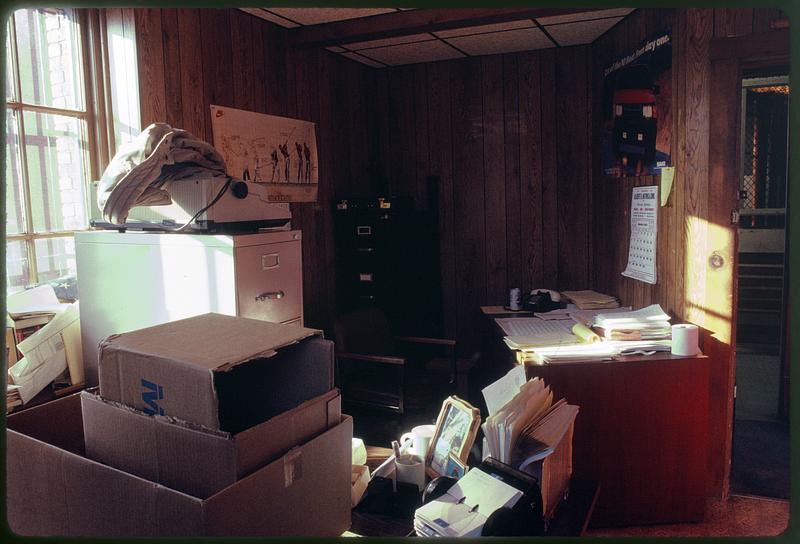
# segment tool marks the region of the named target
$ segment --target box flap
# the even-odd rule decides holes
[[[296,445],[305,443],[341,421],[341,395],[335,389],[306,402],[263,423],[236,434],[234,438],[237,445],[238,465],[240,478],[271,462]]]
[[[253,359],[272,357],[279,348],[298,342],[306,337],[323,334],[318,330],[277,324],[253,319],[209,313],[129,332],[112,335],[102,341],[101,345],[112,345],[125,351],[150,355],[202,369],[217,371],[225,371],[231,367]]]
[[[64,443],[74,443],[77,436],[82,436],[79,395],[72,395],[37,407],[35,417],[21,417],[25,412],[9,415],[6,448],[7,516],[10,529],[18,534],[48,536],[153,536],[157,535],[186,536],[199,535],[202,531],[202,501],[68,451],[46,441],[54,436]],[[61,421],[59,435],[35,431],[34,420],[42,427],[51,427],[53,421]],[[61,420],[58,414],[77,411],[78,417]],[[73,439],[63,440],[65,435],[72,435]]]
[[[247,477],[206,500],[203,505],[207,534],[219,536],[339,536],[350,527],[352,417],[343,416],[340,424]]]
[[[237,480],[236,447],[232,437],[226,433],[206,428],[173,418],[161,416],[151,416],[127,406],[103,399],[89,390],[81,394],[86,442],[86,456],[95,460],[199,498],[205,498]]]

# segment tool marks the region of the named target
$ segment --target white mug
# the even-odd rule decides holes
[[[424,460],[421,456],[406,454],[402,454],[400,457],[395,459],[395,473],[396,481],[411,484],[415,484],[420,492],[425,488],[425,467]]]
[[[412,441],[410,453],[416,454],[424,459],[426,456],[432,438],[435,431],[435,425],[421,425],[413,428],[411,432],[404,433],[400,439],[401,446],[410,440]]]

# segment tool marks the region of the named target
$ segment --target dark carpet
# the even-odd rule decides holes
[[[736,419],[734,424],[733,453],[730,487],[731,493],[785,499],[789,499],[790,485],[789,424],[772,420],[750,420]]]

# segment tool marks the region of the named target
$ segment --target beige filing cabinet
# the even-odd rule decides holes
[[[277,231],[252,234],[218,235],[100,231],[75,233],[82,338],[87,385],[97,383],[98,343],[107,336],[209,312],[233,315],[287,324],[303,325],[301,231]]]

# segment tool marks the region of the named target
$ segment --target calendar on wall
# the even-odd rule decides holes
[[[628,261],[627,266],[621,275],[655,285],[657,279],[656,252],[657,243],[658,186],[642,186],[632,188],[631,219],[631,231]]]

